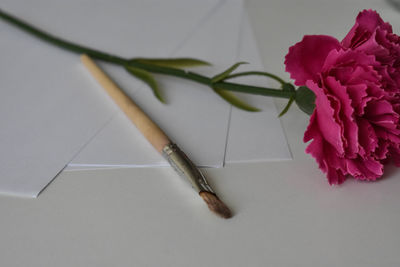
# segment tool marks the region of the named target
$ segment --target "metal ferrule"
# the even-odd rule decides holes
[[[200,171],[186,155],[175,143],[170,143],[163,148],[163,155],[165,159],[167,159],[170,164],[175,170],[179,175],[185,179],[189,180],[193,188],[198,192],[206,191],[215,194],[203,175]]]

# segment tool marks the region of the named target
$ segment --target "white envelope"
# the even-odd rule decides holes
[[[72,160],[71,168],[134,166],[166,166],[165,162],[131,124],[81,65],[78,56],[45,43],[0,21],[2,60],[0,64],[0,78],[2,82],[2,95],[0,99],[0,148],[0,193],[34,197]],[[212,62],[214,66],[195,70],[209,76],[218,73],[240,59],[252,62],[259,61],[257,51],[247,54],[254,46],[254,40],[247,20],[243,15],[243,3],[239,0],[170,0],[126,1],[86,0],[54,1],[50,0],[24,1],[0,0],[1,8],[51,33],[72,41],[125,57],[197,57]],[[256,115],[233,108],[208,88],[191,82],[169,77],[156,76],[168,104],[162,104],[152,95],[151,90],[117,66],[99,62],[106,71],[191,157],[199,166],[220,167],[226,162],[240,162],[244,160],[265,160],[291,158],[272,102],[263,97],[249,97],[259,102],[264,111]],[[242,141],[256,124],[258,133],[267,133],[265,140],[254,140],[244,146]],[[267,141],[253,154],[259,141]],[[271,140],[270,136],[281,136],[276,140]],[[243,43],[242,35],[249,39]]]
[[[242,96],[249,102],[261,108],[262,112],[256,113],[248,112],[233,108],[225,103],[209,89],[201,85],[174,79],[161,78],[160,79],[171,103],[170,107],[159,104],[145,87],[133,96],[135,100],[141,104],[183,148],[200,167],[219,167],[227,163],[292,159],[274,106],[272,98],[253,96]],[[172,56],[194,56],[218,63],[214,68],[207,68],[211,76],[236,61],[246,61],[252,63],[248,66],[244,65],[239,70],[263,70],[254,36],[246,12],[243,12],[243,3],[239,1],[226,1],[215,8],[202,25],[192,33]],[[68,166],[67,170],[76,170],[112,167],[133,167],[168,166],[167,162],[155,151],[151,147],[138,131],[121,112],[117,112],[115,117]],[[241,82],[264,86],[270,84],[266,78],[258,79],[254,77],[237,80]]]

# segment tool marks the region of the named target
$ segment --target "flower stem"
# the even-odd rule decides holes
[[[42,40],[69,51],[75,52],[81,54],[87,54],[96,59],[123,66],[132,66],[150,72],[178,77],[200,83],[211,87],[215,86],[223,90],[233,91],[260,95],[284,98],[289,98],[293,97],[295,93],[278,89],[252,86],[235,83],[231,83],[222,81],[213,84],[211,78],[192,72],[179,69],[144,63],[129,59],[127,59],[84,46],[56,37],[37,28],[5,12],[0,9],[0,18],[1,18],[24,31],[33,35]]]
[[[33,35],[44,41],[48,42],[61,48],[74,52],[81,54],[87,54],[92,57],[98,59],[112,63],[119,64],[119,65],[127,63],[127,60],[120,57],[108,54],[98,50],[76,44],[51,35],[13,16],[8,14],[0,9],[0,17],[6,21],[18,27],[24,31]]]
[[[282,85],[286,83],[286,82],[277,76],[273,74],[267,72],[255,71],[250,71],[246,72],[243,72],[229,75],[226,79],[236,78],[237,77],[244,76],[255,75],[266,76],[273,79],[282,84]]]

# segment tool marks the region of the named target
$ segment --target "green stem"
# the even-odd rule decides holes
[[[22,30],[35,36],[42,40],[50,43],[66,50],[82,54],[87,54],[96,59],[123,66],[131,66],[154,73],[168,75],[194,81],[211,87],[216,86],[220,89],[239,92],[268,96],[285,98],[289,98],[293,97],[295,93],[278,89],[259,87],[233,83],[224,82],[224,81],[213,84],[211,78],[193,72],[172,68],[143,63],[133,60],[126,59],[84,46],[76,44],[66,40],[56,37],[37,28],[13,16],[6,13],[0,9],[0,17],[11,24],[18,27]],[[276,79],[276,76],[271,78]]]
[[[284,91],[277,89],[262,87],[253,86],[240,84],[236,83],[222,82],[218,82],[212,85],[212,79],[202,75],[192,72],[179,69],[171,68],[143,63],[131,60],[128,65],[148,71],[154,73],[163,74],[182,78],[190,80],[212,87],[213,85],[218,88],[224,90],[240,92],[261,95],[274,97],[287,98],[294,96],[294,92],[288,91]]]
[[[282,85],[286,83],[286,82],[277,76],[273,74],[267,72],[255,71],[250,71],[246,72],[243,72],[229,75],[229,76],[224,79],[229,79],[242,76],[256,75],[265,76],[273,79],[282,84]]]
[[[105,53],[104,52],[87,47],[76,44],[51,35],[13,16],[6,13],[0,9],[0,17],[11,24],[18,27],[22,30],[35,36],[42,40],[50,43],[66,50],[74,52],[81,54],[85,53],[94,58],[113,63],[121,65],[126,64],[127,60],[123,58]]]
[[[222,89],[224,90],[240,92],[253,94],[267,96],[275,97],[284,98],[290,99],[293,95],[294,98],[295,92],[284,91],[277,89],[262,87],[252,86],[234,83],[222,82],[216,83],[216,85],[217,89]]]

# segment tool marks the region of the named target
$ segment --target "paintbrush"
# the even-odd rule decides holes
[[[86,67],[94,77],[102,86],[108,94],[137,128],[151,144],[171,165],[181,176],[189,180],[193,187],[199,194],[206,203],[209,209],[216,214],[223,218],[229,218],[233,215],[230,210],[217,196],[209,184],[204,176],[200,171],[177,145],[171,141],[169,137],[141,110],[139,106],[135,104],[133,100],[123,92],[93,60],[87,55],[82,55],[81,60]]]

